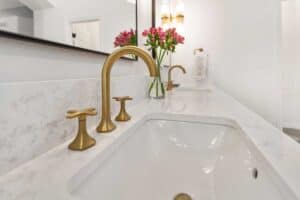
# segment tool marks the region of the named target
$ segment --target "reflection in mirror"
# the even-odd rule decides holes
[[[131,29],[136,30],[137,12],[136,0],[116,0],[112,1],[98,0],[90,0],[86,2],[79,0],[0,0],[0,30],[6,31],[19,34],[69,45],[86,49],[107,53],[111,53],[114,49],[114,38],[122,31]]]
[[[72,42],[73,46],[76,46],[88,49],[101,50],[100,45],[100,24],[99,20],[91,20],[87,21],[73,22],[71,23],[72,29]]]

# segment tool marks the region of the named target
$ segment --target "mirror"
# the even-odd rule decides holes
[[[0,31],[7,33],[39,39],[83,50],[89,50],[105,54],[109,54],[115,49],[114,42],[115,38],[120,32],[133,30],[136,31],[137,27],[137,0],[115,0],[111,1],[99,0],[88,0],[90,1],[75,0],[0,0]]]

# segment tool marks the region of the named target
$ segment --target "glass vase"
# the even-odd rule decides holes
[[[162,83],[160,75],[151,79],[153,80],[150,82],[148,94],[149,98],[156,99],[163,99],[165,96],[165,91],[164,84]]]
[[[156,59],[157,75],[157,76],[153,78],[152,79],[149,86],[148,94],[149,98],[156,99],[161,99],[165,98],[165,89],[164,85],[162,81],[161,74],[161,66],[163,62],[163,60],[165,56],[168,52],[167,50],[159,48],[155,47],[157,48],[153,48]]]

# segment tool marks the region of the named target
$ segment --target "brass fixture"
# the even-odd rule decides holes
[[[173,21],[177,21],[175,22],[183,24],[184,22],[184,15],[182,14],[178,14],[175,16],[170,15],[172,14],[167,15],[169,14],[164,14],[161,17],[161,21],[163,26],[164,25],[172,23]]]
[[[181,194],[176,195],[174,199],[175,200],[192,200],[192,199],[189,195],[184,193],[179,193]]]
[[[194,50],[194,55],[196,55],[198,53],[204,52],[204,49],[202,48],[198,48]]]
[[[173,82],[171,76],[172,78],[172,70],[175,70],[173,69],[178,68],[182,70],[185,75],[186,71],[184,67],[180,65],[175,65],[171,67],[168,72],[168,76],[167,91],[173,90],[172,89],[175,87],[180,85],[175,85]]]
[[[151,56],[145,51],[135,46],[125,46],[118,49],[111,54],[106,60],[103,67],[102,72],[102,115],[101,120],[97,128],[97,132],[101,133],[105,133],[113,131],[116,127],[113,123],[111,119],[110,104],[110,76],[111,70],[115,62],[123,56],[126,55],[131,54],[136,55],[136,56],[141,58],[145,62],[152,77],[157,76],[157,71],[155,62]]]
[[[170,1],[168,2],[170,3],[164,2],[163,1],[161,7],[160,5],[161,11],[161,21],[162,25],[169,25],[175,22],[175,24],[183,24],[185,16],[184,15],[184,5],[183,1],[179,0],[177,0],[176,4],[175,4]]]
[[[258,169],[257,168],[253,168],[252,171],[252,177],[255,179],[257,179],[259,174],[258,171]]]
[[[179,23],[183,24],[184,22],[184,15],[182,14],[177,14],[175,17],[175,18],[177,22],[178,23]]]
[[[91,138],[87,132],[86,123],[86,117],[89,116],[93,116],[97,114],[96,109],[94,108],[88,108],[80,111],[74,110],[69,110],[67,113],[66,118],[69,119],[78,118],[79,122],[79,126],[77,135],[73,142],[69,145],[69,149],[78,151],[82,151],[87,149],[95,145],[96,143],[95,139]]]
[[[171,21],[172,17],[172,16],[165,14],[161,16],[161,20],[163,25],[165,24],[169,24],[172,20]]]
[[[128,100],[132,100],[134,99],[128,96],[123,96],[125,97],[113,97],[114,100],[115,98],[115,100],[120,102],[120,111],[119,113],[115,119],[117,121],[123,122],[125,121],[129,121],[131,118],[129,114],[128,114],[126,110],[125,103]]]

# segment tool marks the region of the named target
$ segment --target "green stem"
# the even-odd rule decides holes
[[[156,80],[156,95],[158,98],[159,94],[159,88],[158,90],[159,84],[159,82],[156,78],[155,82]]]
[[[161,59],[160,62],[161,64],[163,60],[167,51],[168,50],[163,50],[163,53],[160,59]]]
[[[165,94],[164,87],[164,86],[161,81],[161,65],[165,56],[167,52],[168,51],[160,48],[154,48],[155,55],[158,57],[156,57],[157,73],[157,77],[155,77],[150,85],[148,93],[150,97],[151,96],[151,92],[154,88],[156,91],[153,91],[157,98],[158,97],[159,97],[161,91],[163,96]]]
[[[149,88],[148,93],[149,98],[151,96],[151,92],[153,88],[154,84],[154,82],[153,80]]]
[[[161,50],[159,50],[159,54],[157,54],[157,56],[156,60],[158,61],[160,58],[161,54]]]
[[[159,51],[159,55],[156,60],[157,63],[158,75],[160,82],[161,80],[160,68],[164,58],[167,51],[168,50],[160,49]]]

